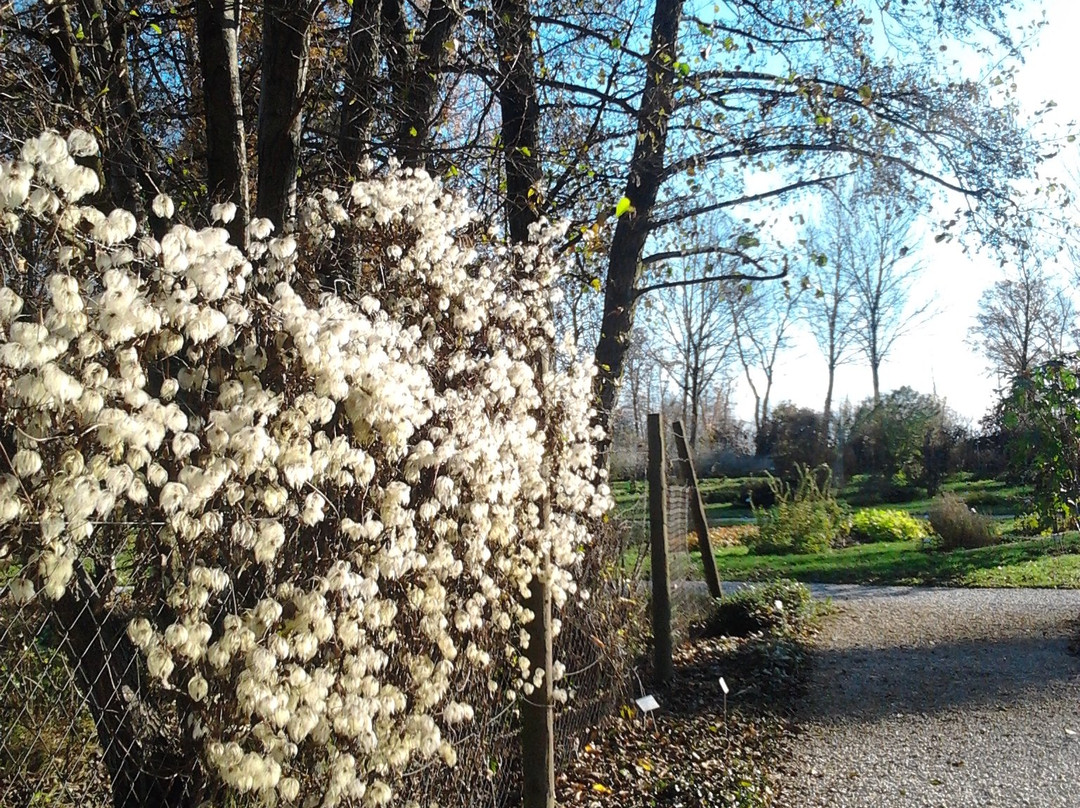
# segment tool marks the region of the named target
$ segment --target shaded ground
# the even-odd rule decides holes
[[[775,768],[788,745],[789,723],[777,706],[790,704],[805,667],[800,634],[790,633],[780,636],[759,636],[747,639],[697,639],[676,651],[676,676],[672,686],[654,692],[661,707],[647,717],[631,705],[584,743],[580,754],[559,776],[558,799],[560,805],[581,805],[595,808],[647,806],[661,808],[748,808],[771,805],[775,792]],[[726,712],[720,676],[730,688]]]
[[[1070,650],[1080,609],[1080,592],[1037,590],[963,590],[848,587],[837,591],[840,613],[829,619],[811,650],[811,676],[797,716],[800,731],[781,783],[779,805],[789,808],[905,808],[912,806],[1007,808],[1026,805],[1067,808],[1080,807],[1080,794],[1074,782],[1080,761],[1080,660]]]

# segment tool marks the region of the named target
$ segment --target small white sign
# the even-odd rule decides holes
[[[635,700],[637,705],[641,711],[647,714],[650,712],[659,708],[659,704],[653,695],[649,694]]]
[[[721,688],[725,696],[729,694],[729,688],[724,678],[720,676],[719,683]]]
[[[774,606],[777,611],[784,612],[784,605],[782,600],[776,599],[774,602]]]

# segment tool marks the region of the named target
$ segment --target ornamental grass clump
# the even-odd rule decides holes
[[[549,311],[559,271],[546,246],[560,230],[537,228],[534,243],[509,249],[486,240],[476,214],[423,171],[393,172],[303,199],[295,220],[278,233],[267,219],[250,222],[246,249],[231,243],[224,227],[237,212],[232,204],[215,205],[212,226],[196,228],[177,221],[157,237],[126,210],[102,211],[81,201],[98,190],[98,177],[79,160],[98,151],[90,134],[45,132],[0,166],[0,222],[6,285],[0,287],[0,414],[4,442],[0,481],[0,579],[10,578],[5,599],[55,612],[82,644],[113,637],[116,670],[84,672],[95,689],[105,725],[124,734],[112,746],[149,752],[139,777],[154,767],[209,802],[277,805],[387,804],[401,779],[439,762],[452,767],[458,755],[452,740],[486,703],[527,698],[541,679],[525,658],[531,614],[522,604],[536,575],[546,577],[556,609],[581,593],[574,574],[592,524],[612,506],[609,490],[596,466],[590,365],[564,360],[538,371],[555,331]],[[177,212],[167,196],[150,205],[162,220]],[[163,716],[112,725],[110,715]],[[489,684],[481,698],[466,683]]]
[[[978,513],[957,496],[950,493],[945,493],[931,504],[929,515],[930,524],[938,539],[934,545],[943,550],[970,549],[988,546],[999,543],[1001,539],[991,519]]]
[[[770,554],[817,553],[826,551],[847,532],[847,515],[842,504],[837,501],[831,487],[831,474],[827,466],[814,469],[804,466],[796,466],[797,479],[794,486],[774,477],[768,478],[775,504],[768,508],[753,508],[758,528],[757,535],[746,535],[743,540],[751,553],[762,555]]]

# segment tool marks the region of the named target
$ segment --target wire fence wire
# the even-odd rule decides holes
[[[56,633],[42,610],[15,606],[8,597],[0,600],[0,806],[59,805],[108,806],[109,782],[100,745],[96,743],[94,723],[82,693],[56,639]]]
[[[700,619],[707,613],[711,600],[704,583],[702,567],[689,548],[697,546],[697,536],[694,530],[691,510],[695,505],[695,493],[693,488],[685,484],[678,459],[669,459],[666,468],[666,522],[673,636],[676,646],[689,638],[691,624]],[[634,549],[631,555],[644,561],[650,554],[650,521],[647,484],[643,482],[631,482],[629,487],[633,498],[620,509],[627,526],[627,533]],[[643,569],[636,573],[637,580],[645,581],[648,577],[648,571]]]
[[[96,578],[84,568],[61,601],[35,600],[19,604],[0,576],[0,808],[133,808],[210,805],[237,808],[251,804],[251,799],[226,793],[202,774],[197,747],[177,710],[162,702],[144,703],[145,663],[126,638],[131,599],[141,580],[154,571],[115,570],[123,555],[101,562],[111,568],[110,575]],[[565,686],[573,697],[556,711],[556,760],[561,766],[583,744],[589,730],[627,701],[635,662],[634,627],[644,625],[634,572],[626,563],[631,535],[625,524],[613,524],[600,531],[578,574],[591,599],[567,604],[559,615],[561,630],[555,641],[555,658],[566,666]],[[488,694],[487,677],[474,677],[455,697],[474,704],[475,721],[456,729],[457,766],[434,764],[407,773],[396,794],[402,805],[414,800],[422,805],[503,807],[520,803],[520,751],[516,706],[506,699]],[[121,584],[94,590],[94,583],[106,577]],[[513,672],[503,672],[504,691],[510,687]]]

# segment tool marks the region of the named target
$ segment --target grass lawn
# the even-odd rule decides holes
[[[723,580],[755,580],[780,576],[807,582],[912,585],[927,586],[1080,588],[1080,535],[1071,532],[1063,539],[1041,538],[1016,541],[985,548],[947,552],[923,549],[920,542],[898,542],[858,545],[821,554],[774,556],[751,556],[745,547],[724,548],[716,552],[718,571]]]
[[[959,496],[981,513],[996,516],[1013,516],[1026,512],[1029,508],[1030,487],[1011,485],[995,480],[974,480],[969,473],[952,475],[942,488]],[[753,513],[744,499],[747,487],[765,485],[763,478],[739,478],[719,479],[707,478],[699,481],[709,523],[715,525],[743,522],[753,519]],[[866,477],[858,476],[851,479],[836,495],[854,510],[869,506],[882,507],[905,511],[920,517],[929,510],[932,499],[925,496],[899,503],[883,503],[865,491]],[[642,481],[616,481],[612,487],[617,510],[625,515],[633,510],[642,511],[647,495],[647,484]]]

